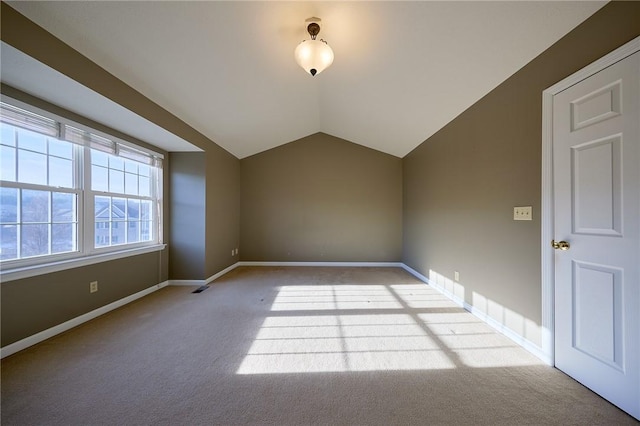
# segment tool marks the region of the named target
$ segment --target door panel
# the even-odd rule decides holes
[[[570,105],[571,109],[572,131],[574,131],[619,115],[621,111],[621,100],[620,96],[621,80],[606,86],[573,101]]]
[[[571,148],[572,165],[571,163],[573,186],[573,233],[600,235],[612,235],[621,236],[621,212],[621,135],[610,138],[588,142]]]
[[[613,268],[574,261],[573,285],[574,315],[573,341],[574,347],[582,352],[619,370],[623,370],[622,333],[623,328],[622,317],[622,270]]]
[[[640,419],[640,269],[640,54],[638,52],[555,95],[553,102],[553,142],[554,232],[556,240],[565,240],[571,245],[568,251],[555,250],[555,358],[557,367],[631,414]]]

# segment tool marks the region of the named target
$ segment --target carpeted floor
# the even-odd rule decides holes
[[[1,414],[2,425],[166,425],[410,425],[552,425],[614,425],[637,424],[635,420],[556,369],[543,365],[540,361],[399,268],[292,268],[240,267],[223,277],[202,293],[192,295],[190,287],[169,287],[2,361]]]

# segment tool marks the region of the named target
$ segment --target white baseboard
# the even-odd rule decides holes
[[[178,286],[200,286],[208,284],[240,266],[293,266],[338,267],[397,267],[402,268],[414,276],[443,294],[459,306],[463,308],[540,359],[547,364],[552,365],[552,360],[540,347],[466,302],[462,299],[444,288],[431,283],[429,279],[412,268],[400,262],[268,262],[240,261],[204,280],[174,280],[166,281],[85,314],[21,340],[0,349],[0,359],[20,351],[79,325],[149,294],[167,285]]]
[[[516,343],[540,359],[548,365],[553,365],[551,358],[546,354],[542,348],[522,336],[503,324],[476,308],[466,303],[465,302],[464,308],[475,316],[480,319],[499,332],[509,338]]]
[[[169,285],[174,286],[201,286],[205,284],[205,280],[169,280]]]
[[[6,357],[71,329],[75,327],[134,301],[160,289],[167,286],[169,284],[168,280],[163,282],[99,308],[58,325],[1,348],[0,349],[0,359]]]
[[[548,365],[553,365],[551,357],[540,347],[511,329],[465,301],[452,293],[443,287],[431,282],[428,277],[421,274],[409,266],[402,264],[402,268],[414,276],[435,289],[444,295],[455,303],[469,312],[493,328],[500,333],[504,335],[540,359]]]
[[[240,261],[238,266],[297,266],[304,267],[308,266],[313,267],[402,267],[402,262],[283,262],[261,261]]]
[[[236,262],[235,264],[231,265],[228,267],[217,273],[206,279],[204,284],[207,284],[219,278],[235,269],[239,266],[240,266],[241,262]]]
[[[206,279],[200,280],[170,280],[168,285],[175,286],[200,286],[205,285],[217,279],[238,267],[241,262],[236,262],[236,263],[228,267]]]
[[[414,270],[414,269],[404,264],[403,263],[402,268],[414,276],[422,281],[440,292],[451,300],[459,306],[466,309],[464,300],[449,291],[445,288],[434,283],[427,277]]]

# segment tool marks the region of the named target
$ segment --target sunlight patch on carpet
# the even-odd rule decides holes
[[[455,366],[439,348],[437,344],[407,315],[373,315],[308,316],[270,317],[266,319],[256,338],[237,372],[239,374],[260,374],[397,370],[436,369],[454,368]]]
[[[260,374],[417,370],[437,370],[470,367],[475,368],[517,366],[537,364],[538,360],[430,287],[420,284],[384,285],[363,285],[338,284],[334,285],[302,285],[281,287],[272,305],[273,316],[267,316],[237,371],[239,375]]]
[[[301,286],[282,286],[272,306],[272,311],[313,310],[356,309],[369,309],[375,306],[376,309],[398,309],[402,307],[398,300],[382,285],[305,285]]]

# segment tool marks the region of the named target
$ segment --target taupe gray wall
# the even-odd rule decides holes
[[[241,260],[253,261],[401,261],[402,218],[402,165],[401,159],[324,134],[319,133],[241,160]]]
[[[205,267],[205,279],[210,277],[238,261],[240,256],[231,256],[231,250],[240,247],[240,160],[220,148],[209,148],[206,153],[207,180],[206,185],[206,234]]]
[[[540,346],[541,302],[541,217],[541,149],[542,91],[640,34],[640,2],[614,2],[606,6],[466,111],[404,158],[404,229],[403,233],[404,263],[426,276],[440,280],[453,288],[454,271],[459,271],[461,286],[457,290],[465,300]],[[513,206],[533,205],[533,222],[513,221]]]
[[[171,279],[206,279],[236,262],[239,256],[230,254],[232,250],[239,247],[240,216],[239,209],[240,185],[239,160],[224,152],[210,151],[200,153],[171,153],[170,191],[171,195],[170,258],[170,269],[169,274]]]
[[[206,279],[204,264],[205,257],[206,205],[205,191],[206,187],[206,154],[202,152],[175,152],[170,154],[170,168],[169,173],[171,200],[169,218],[170,222],[169,247],[169,276],[173,279]]]
[[[131,295],[164,281],[162,277],[162,252],[149,253],[43,275],[30,278],[1,283],[1,343],[2,347],[10,344]],[[90,281],[98,281],[99,291],[95,293],[89,293],[89,285]]]

